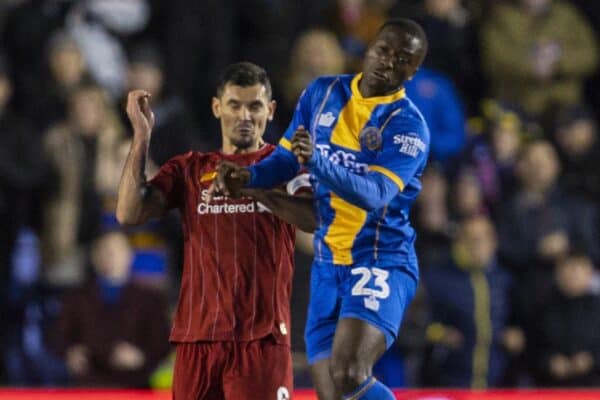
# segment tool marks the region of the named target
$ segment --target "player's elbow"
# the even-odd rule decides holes
[[[297,228],[302,231],[306,233],[310,233],[310,234],[314,233],[317,228],[317,223],[315,218],[313,217],[314,218],[309,218],[304,221],[300,224],[297,225]]]
[[[119,224],[123,226],[126,226],[135,225],[135,221],[125,212],[117,208],[116,213],[116,218]]]
[[[364,196],[359,197],[360,204],[357,204],[359,207],[369,212],[380,209],[388,205],[399,192],[399,188],[396,184],[386,177],[385,177],[380,174],[375,174],[377,175],[373,178],[377,184]]]
[[[116,210],[116,218],[119,224],[123,226],[130,226],[137,225],[141,223],[139,219],[136,215],[125,207],[118,203]]]
[[[363,203],[363,204],[359,207],[366,211],[369,212],[385,207],[384,206],[388,204],[380,199],[374,199],[376,200],[372,200],[364,202]]]

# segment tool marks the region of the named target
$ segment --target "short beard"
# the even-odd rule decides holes
[[[258,139],[257,139],[253,137],[251,138],[245,139],[239,138],[231,139],[231,144],[235,146],[237,148],[241,150],[245,150],[252,147],[256,144]]]

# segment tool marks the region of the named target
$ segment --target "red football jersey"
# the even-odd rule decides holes
[[[289,344],[290,320],[290,306],[295,228],[272,214],[262,205],[249,198],[235,199],[217,197],[208,205],[202,200],[216,174],[215,169],[219,161],[228,160],[247,167],[269,155],[275,147],[267,144],[257,151],[249,154],[226,155],[220,152],[207,153],[191,152],[175,157],[162,166],[157,176],[150,181],[166,194],[169,208],[177,208],[181,211],[184,242],[184,261],[181,290],[170,337],[171,342],[220,341],[249,341],[273,334],[280,342]]]

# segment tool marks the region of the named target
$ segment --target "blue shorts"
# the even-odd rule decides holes
[[[403,268],[397,267],[389,267],[383,268],[355,266],[338,266],[313,262],[311,273],[310,296],[305,334],[305,338],[308,360],[312,364],[331,355],[333,340],[338,320],[345,318],[355,318],[365,321],[381,330],[385,336],[388,349],[396,339],[404,313],[414,296],[417,285],[417,279]]]

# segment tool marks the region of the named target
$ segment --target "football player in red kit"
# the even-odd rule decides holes
[[[116,216],[122,224],[141,224],[154,217],[160,217],[169,209],[176,208],[181,212],[184,242],[184,261],[181,288],[170,339],[176,348],[173,388],[174,400],[222,399],[289,399],[292,391],[292,367],[290,345],[290,300],[293,269],[294,223],[302,229],[312,231],[315,225],[311,196],[293,196],[293,192],[310,185],[306,176],[300,175],[287,185],[289,191],[249,191],[237,199],[216,196],[209,205],[202,200],[216,175],[215,168],[224,159],[247,167],[269,156],[275,147],[262,141],[263,132],[275,109],[275,103],[271,98],[271,86],[265,70],[253,64],[245,62],[231,65],[225,70],[212,103],[212,111],[221,124],[222,149],[211,153],[189,152],[175,157],[164,164],[152,180],[146,181],[144,170],[154,117],[149,105],[149,93],[142,90],[133,91],[128,95],[127,113],[134,130],[133,140],[120,183]],[[269,209],[277,210],[279,217],[273,215]]]

